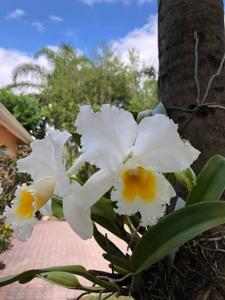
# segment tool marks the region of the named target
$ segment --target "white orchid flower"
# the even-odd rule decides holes
[[[42,208],[52,196],[60,185],[59,183],[59,179],[65,171],[65,168],[62,162],[62,158],[61,158],[64,145],[67,140],[70,136],[70,134],[66,132],[60,132],[57,130],[51,130],[43,140],[36,140],[31,144],[32,152],[28,157],[18,160],[17,164],[19,172],[30,174],[33,181],[32,185],[27,186],[25,183],[24,185],[17,187],[15,198],[11,208],[7,207],[5,211],[6,223],[11,224],[18,239],[25,240],[31,235],[35,221],[35,212]]]
[[[113,106],[107,105],[102,105],[100,112],[93,112],[89,106],[81,106],[80,110],[75,123],[78,132],[81,136],[81,144],[83,153],[77,160],[74,166],[72,166],[68,172],[69,176],[76,171],[82,163],[87,162],[97,166],[100,170],[91,177],[83,187],[78,186],[74,187],[74,192],[78,196],[65,200],[64,213],[68,221],[73,229],[80,227],[77,223],[85,221],[90,226],[84,226],[84,232],[87,228],[86,238],[91,237],[93,231],[90,216],[90,206],[94,204],[100,197],[112,187],[111,199],[117,202],[117,210],[118,214],[132,215],[140,211],[142,226],[152,225],[156,223],[158,219],[164,215],[166,206],[170,199],[175,196],[175,191],[171,185],[161,173],[176,172],[186,169],[198,157],[200,152],[191,146],[189,142],[184,142],[180,137],[177,131],[178,127],[172,120],[165,116],[160,114],[149,117],[145,117],[138,125],[135,121],[131,113]],[[89,199],[85,205],[87,209],[79,213],[74,209],[79,198],[82,204]]]
[[[78,182],[74,181],[68,185],[68,181],[61,180],[61,184],[66,188],[63,192],[63,210],[65,219],[67,220],[74,232],[80,236],[84,240],[91,238],[93,234],[93,226],[91,218],[91,207],[96,201],[100,199],[102,195],[106,193],[111,187],[111,183],[107,177],[107,171],[103,170],[99,170],[99,171],[89,178],[86,183],[82,187]]]

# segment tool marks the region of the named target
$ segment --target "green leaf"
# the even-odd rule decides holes
[[[59,271],[54,271],[50,272],[45,272],[38,275],[38,277],[43,279],[51,283],[62,286],[68,288],[79,289],[81,286],[76,276],[73,274],[67,272]]]
[[[55,196],[53,197],[52,198],[51,207],[53,216],[54,216],[60,219],[64,219],[63,208],[63,204],[62,199],[56,196]]]
[[[118,219],[116,214],[114,210],[113,203],[110,199],[103,198],[98,201],[94,205],[91,210],[91,214],[92,220],[111,232],[120,238],[123,239],[123,234],[121,229],[118,225]]]
[[[108,237],[103,235],[103,234],[98,231],[96,226],[94,226],[94,237],[98,244],[106,253],[119,256],[119,257],[123,257],[126,258],[122,251],[120,251],[120,249],[116,247],[116,245],[109,240]]]
[[[193,170],[189,167],[188,168],[182,171],[174,173],[174,175],[177,181],[181,184],[190,192],[196,184],[196,176]]]
[[[207,202],[191,205],[176,211],[165,217],[157,224],[151,228],[146,234],[145,233],[135,248],[131,260],[132,268],[134,273],[137,274],[149,268],[153,264],[160,260],[179,247],[193,238],[205,231],[218,225],[225,223],[225,202],[221,202]]]
[[[131,268],[130,263],[128,259],[128,258],[119,257],[115,255],[113,255],[106,253],[107,254],[103,254],[103,256],[106,260],[110,261],[113,265],[117,266],[127,271],[127,273],[131,272]]]
[[[107,281],[98,278],[86,270],[83,266],[77,265],[73,265],[69,266],[58,266],[50,268],[38,269],[34,269],[23,272],[15,275],[3,277],[0,278],[0,287],[5,286],[11,283],[18,281],[21,283],[25,283],[32,280],[33,278],[38,277],[41,273],[50,272],[65,272],[73,274],[79,275],[98,285],[103,287],[111,291],[116,286],[114,285],[113,285]]]
[[[191,191],[186,200],[186,205],[188,205],[200,202],[215,201],[219,200],[225,189],[225,158],[220,155],[216,155],[211,158],[208,161],[205,165],[202,170],[199,174],[197,178],[197,183]]]

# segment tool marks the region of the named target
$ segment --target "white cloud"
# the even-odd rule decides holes
[[[47,45],[47,48],[55,52],[58,52],[59,50],[59,46],[55,45]]]
[[[48,48],[53,51],[55,52],[59,52],[60,51],[60,47],[55,45],[47,45],[47,49]],[[79,48],[75,48],[77,56],[80,56],[85,55],[85,51]]]
[[[154,66],[158,71],[158,39],[157,20],[157,16],[150,16],[147,23],[143,27],[134,29],[134,30],[128,33],[125,37],[118,40],[112,42],[113,47],[115,47],[115,51],[120,54],[124,62],[127,63],[129,55],[129,50],[133,49],[137,50],[140,57],[141,62],[146,66]]]
[[[25,11],[19,8],[16,9],[8,14],[5,18],[6,20],[17,19],[21,18],[21,17],[26,15]]]
[[[41,32],[45,31],[46,28],[44,26],[41,22],[35,21],[37,22],[32,22],[32,24],[31,24],[37,31]]]
[[[63,22],[63,18],[60,17],[55,15],[51,15],[50,14],[49,19],[54,22],[59,23]]]
[[[110,3],[121,2],[125,4],[126,5],[128,5],[132,3],[137,3],[141,5],[148,2],[152,2],[154,0],[79,0],[82,2],[87,5],[91,6],[98,3]]]
[[[48,61],[43,57],[37,60],[32,58],[32,56],[26,53],[20,51],[16,49],[8,49],[0,48],[0,67],[1,65],[0,72],[0,87],[3,87],[7,85],[12,83],[12,72],[15,67],[21,64],[26,63],[37,63],[42,66],[50,70],[50,67]]]

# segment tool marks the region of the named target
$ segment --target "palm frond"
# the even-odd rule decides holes
[[[43,79],[41,80],[45,79],[48,73],[47,69],[37,64],[33,64],[25,63],[20,65],[19,65],[13,70],[12,77],[14,83],[16,83],[20,77],[27,76],[29,75],[34,78]]]

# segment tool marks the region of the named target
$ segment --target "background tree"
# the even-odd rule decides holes
[[[62,44],[57,51],[45,48],[37,52],[36,57],[45,56],[50,66],[50,70],[34,64],[24,64],[17,67],[14,71],[14,83],[12,87],[22,88],[27,87],[38,89],[40,102],[45,111],[45,114],[48,120],[48,124],[60,129],[74,130],[74,121],[80,104],[88,104],[97,109],[102,103],[110,103],[122,106],[133,111],[143,110],[151,107],[155,105],[157,97],[156,93],[157,89],[156,79],[142,68],[139,57],[136,53],[131,51],[128,65],[125,65],[115,53],[110,46],[104,45],[97,47],[94,57],[91,59],[78,54],[74,48],[68,45]],[[24,81],[24,76],[28,76],[29,81]]]
[[[158,13],[159,41],[159,99],[164,102],[169,111],[170,115],[175,121],[181,125],[182,134],[185,138],[189,139],[192,144],[201,151],[201,156],[196,165],[197,169],[211,156],[216,153],[220,153],[225,155],[225,127],[224,125],[225,113],[223,106],[225,106],[225,74],[223,65],[219,76],[209,84],[213,74],[216,74],[221,64],[225,52],[224,35],[224,12],[222,0],[205,0],[199,1],[191,0],[187,1],[183,0],[169,0],[165,1],[158,1],[159,7]]]
[[[44,138],[45,134],[46,119],[45,114],[40,102],[39,98],[35,95],[16,95],[5,89],[0,89],[0,103],[2,103],[15,117],[25,128],[29,133],[33,135],[37,138]]]

